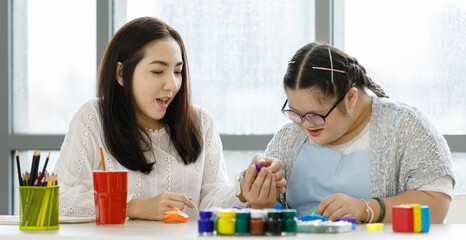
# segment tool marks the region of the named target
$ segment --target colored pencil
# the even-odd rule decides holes
[[[38,173],[40,161],[40,151],[37,151],[36,156],[35,155],[36,159],[36,160],[34,168],[34,172],[33,185],[31,186],[37,186],[38,184],[38,179],[39,175]]]
[[[103,152],[102,147],[100,147],[101,159],[103,167],[103,170],[106,171],[105,162]]]
[[[43,183],[42,182],[42,180],[45,174],[47,165],[50,157],[50,151],[46,159],[41,173],[40,176],[38,183],[39,184]]]
[[[34,173],[36,162],[37,161],[36,158],[37,151],[35,149],[34,151],[31,167],[29,183],[28,185],[31,186],[35,185],[34,184],[35,179],[34,178],[35,173],[34,175]]]
[[[17,171],[19,183],[19,186],[23,186],[22,181],[21,170],[19,156],[18,150],[16,150],[16,157]]]

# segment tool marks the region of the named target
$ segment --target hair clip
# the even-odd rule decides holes
[[[312,67],[312,69],[325,70],[338,72],[343,73],[345,73],[345,71],[334,69],[329,68],[317,67]]]
[[[331,83],[333,84],[334,80],[333,82],[333,72],[345,73],[345,71],[334,69],[333,68],[333,62],[330,48],[328,48],[329,55],[330,61],[330,68],[318,67],[312,67],[312,69],[324,70],[331,71]]]
[[[288,60],[288,64],[294,64],[296,62],[294,60],[290,60],[289,62]]]

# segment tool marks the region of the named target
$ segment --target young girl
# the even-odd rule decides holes
[[[298,216],[309,215],[312,210],[333,220],[343,216],[355,216],[362,222],[392,222],[392,205],[408,203],[416,203],[430,206],[432,223],[442,222],[448,210],[453,193],[454,181],[450,151],[444,138],[418,109],[405,104],[390,102],[384,91],[367,76],[364,67],[359,64],[356,59],[333,47],[325,44],[311,43],[298,50],[289,63],[284,79],[284,88],[288,98],[283,105],[282,111],[293,123],[286,124],[276,133],[266,149],[265,155],[284,161],[285,178],[288,182],[286,195],[281,195],[281,201],[298,210]],[[377,95],[372,97],[366,93],[367,88]]]
[[[99,73],[97,91],[98,98],[83,105],[73,118],[61,149],[61,153],[55,168],[60,179],[60,210],[63,215],[94,216],[94,208],[92,170],[102,169],[99,148],[103,147],[107,170],[128,170],[128,193],[127,216],[133,218],[161,220],[165,212],[173,207],[177,207],[196,219],[198,210],[213,207],[231,207],[235,205],[244,205],[246,200],[254,207],[272,207],[276,201],[276,189],[283,194],[285,183],[281,162],[275,159],[256,156],[247,170],[243,181],[231,185],[227,177],[220,138],[215,128],[210,115],[202,108],[193,106],[190,100],[190,92],[186,51],[180,35],[172,28],[158,19],[147,17],[133,20],[122,27],[111,40],[103,57]],[[257,174],[254,163],[260,163],[264,168]]]

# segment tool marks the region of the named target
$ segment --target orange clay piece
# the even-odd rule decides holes
[[[172,222],[177,222],[184,223],[188,221],[189,217],[189,216],[177,208],[172,208],[171,211],[165,212],[163,219],[163,220],[165,223]]]

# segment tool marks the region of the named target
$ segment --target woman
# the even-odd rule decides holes
[[[308,215],[313,210],[334,220],[343,216],[355,216],[362,222],[392,222],[391,207],[398,204],[411,203],[431,205],[431,221],[435,223],[443,222],[453,195],[454,179],[450,151],[444,138],[417,108],[401,103],[389,102],[384,91],[368,77],[364,68],[352,57],[340,50],[326,44],[310,43],[297,51],[289,63],[284,79],[284,87],[288,98],[283,106],[282,111],[293,123],[286,124],[276,133],[266,149],[265,155],[284,161],[285,178],[288,182],[286,196],[282,195],[281,200],[292,208],[297,208],[299,216]],[[377,96],[371,96],[366,93],[367,88]]]
[[[285,182],[280,160],[256,156],[250,164],[260,163],[265,169],[257,174],[253,166],[247,169],[244,181],[231,185],[227,177],[220,138],[209,113],[203,109],[192,105],[190,98],[187,57],[183,42],[179,34],[172,28],[158,19],[146,17],[136,19],[124,25],[112,38],[103,57],[98,78],[98,99],[92,100],[82,106],[73,119],[61,149],[61,153],[55,168],[60,180],[60,208],[61,214],[69,215],[90,216],[94,215],[92,170],[102,169],[98,147],[103,147],[106,167],[110,170],[128,170],[128,193],[127,216],[133,218],[161,220],[165,212],[173,207],[177,207],[196,219],[199,209],[214,207],[231,207],[235,205],[245,205],[246,200],[254,207],[269,207],[275,205],[277,187],[279,192],[284,192]]]

